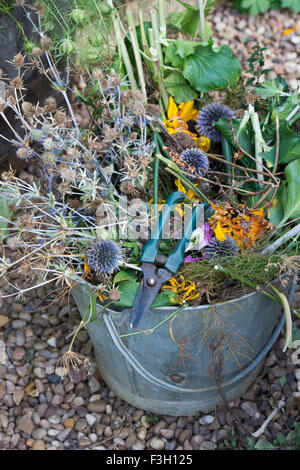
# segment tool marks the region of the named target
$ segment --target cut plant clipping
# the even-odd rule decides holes
[[[82,329],[87,329],[93,344],[96,363],[102,377],[116,394],[131,404],[153,413],[186,416],[208,411],[242,395],[261,371],[267,354],[279,338],[285,354],[292,344],[293,321],[300,315],[291,308],[300,264],[299,247],[300,225],[300,90],[291,91],[283,75],[274,77],[265,66],[266,50],[258,44],[254,46],[244,69],[232,49],[226,44],[217,44],[206,16],[215,8],[215,1],[177,2],[180,10],[169,11],[165,1],[158,0],[146,15],[143,9],[129,10],[113,0],[69,1],[63,10],[52,0],[32,3],[18,2],[16,7],[26,14],[35,37],[9,61],[15,72],[12,79],[1,72],[1,80],[6,84],[5,93],[0,99],[0,114],[5,125],[0,137],[11,145],[12,151],[22,166],[34,169],[35,178],[24,178],[13,166],[2,172],[0,185],[1,277],[8,283],[10,274],[15,273],[27,282],[24,288],[13,282],[14,294],[3,292],[2,299],[14,296],[20,303],[27,292],[52,283],[59,296],[72,295],[82,318],[71,339],[66,337],[66,353],[58,360],[64,376],[89,364],[76,350],[76,337]],[[32,70],[51,84],[51,95],[37,102],[30,98],[26,76]],[[273,2],[245,1],[235,2],[237,7],[254,15],[264,13]],[[297,11],[296,2],[281,0],[282,6]],[[296,26],[282,34],[294,34]]]

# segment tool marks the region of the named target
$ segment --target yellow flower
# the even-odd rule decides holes
[[[175,180],[175,184],[177,187],[178,191],[183,192],[187,197],[188,198],[196,202],[199,202],[200,200],[197,196],[195,192],[194,192],[190,189],[189,188],[187,192],[185,188],[182,184],[179,178]]]
[[[158,211],[160,212],[162,209],[166,201],[164,200],[160,200],[158,203]],[[150,199],[149,199],[148,203],[150,206],[153,202],[153,198],[152,198]]]
[[[172,96],[169,99],[169,104],[167,114],[168,119],[162,120],[169,134],[173,134],[179,132],[184,132],[192,136],[195,141],[197,142],[197,146],[204,151],[209,151],[210,147],[210,141],[207,137],[201,136],[199,137],[196,133],[192,133],[188,128],[188,121],[192,120],[196,120],[198,114],[198,110],[194,106],[194,100],[186,102],[182,102],[177,106]]]
[[[170,290],[176,294],[177,302],[181,305],[186,302],[195,299],[200,295],[197,291],[195,283],[189,280],[186,281],[182,275],[179,276],[181,282],[176,279],[177,278],[172,277],[169,281],[169,285],[162,287],[166,290]]]
[[[218,240],[220,241],[224,241],[226,238],[226,236],[223,231],[221,227],[220,221],[219,223],[218,221],[217,226],[214,231],[215,231],[215,235]]]

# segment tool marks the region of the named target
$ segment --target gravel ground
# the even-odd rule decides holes
[[[242,64],[244,72],[247,67],[246,60],[248,59],[253,47],[257,44],[261,47],[266,47],[265,56],[265,68],[270,69],[269,78],[273,79],[277,76],[285,76],[291,90],[296,90],[299,85],[300,73],[300,15],[286,10],[277,11],[273,10],[268,11],[264,15],[252,16],[242,14],[236,10],[232,9],[230,2],[222,2],[226,5],[217,6],[208,16],[208,20],[214,32],[213,36],[216,45],[227,44],[232,48]],[[286,29],[299,27],[296,31],[287,35],[283,35]]]
[[[82,370],[63,380],[55,373],[57,361],[66,350],[70,335],[80,318],[78,311],[71,298],[58,299],[55,287],[50,285],[26,293],[22,299],[11,297],[0,300],[0,449],[45,450],[97,449],[134,450],[152,449],[157,450],[241,449],[262,448],[265,440],[280,448],[295,448],[294,422],[299,422],[300,396],[300,368],[292,362],[293,349],[282,353],[282,336],[276,343],[267,358],[263,372],[243,396],[230,403],[228,408],[218,408],[208,414],[186,417],[157,416],[129,405],[115,395],[102,380],[95,366],[92,345],[85,330],[80,332],[74,344],[74,349],[88,357],[92,365],[90,371]],[[257,40],[260,45],[268,47],[267,67],[287,77],[291,88],[295,89],[300,73],[300,66],[297,60],[300,50],[300,28],[296,33],[283,37],[283,31],[300,23],[299,16],[289,13],[270,12],[255,18],[240,14],[228,8],[218,7],[210,18],[215,32],[216,42],[228,43],[235,51],[243,63]],[[271,413],[272,417],[261,435],[255,439],[250,434],[257,431]],[[0,288],[6,294],[13,292],[12,287],[1,279]],[[21,287],[23,280],[11,273],[9,280]],[[295,295],[294,308],[300,308],[300,291]],[[272,413],[279,403],[283,403],[279,413]],[[13,259],[16,253],[8,252],[7,256]],[[300,329],[300,319],[294,322]]]

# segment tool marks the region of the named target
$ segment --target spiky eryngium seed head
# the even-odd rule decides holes
[[[24,147],[20,147],[17,151],[16,153],[18,157],[22,159],[26,159],[26,160],[32,157],[32,150],[30,148]]]
[[[233,257],[237,255],[239,251],[239,248],[237,244],[234,239],[229,236],[226,236],[226,239],[222,241],[219,240],[214,236],[208,246],[206,247],[205,252],[206,258],[211,259],[223,258],[228,257]]]
[[[31,139],[36,141],[41,142],[43,138],[43,131],[40,129],[32,129],[30,132],[30,137]]]
[[[194,170],[194,174],[191,176],[198,176],[202,177],[206,174],[209,168],[209,162],[208,157],[201,149],[197,148],[188,148],[181,153],[180,158],[181,161],[186,164],[186,170],[189,171]]]
[[[235,117],[234,113],[228,106],[218,103],[214,103],[205,106],[198,114],[195,125],[196,129],[199,134],[209,138],[211,141],[218,142],[222,141],[222,135],[220,131],[213,125],[213,123],[224,117],[227,118],[232,119]]]
[[[45,150],[53,150],[54,146],[54,143],[52,139],[50,138],[46,138],[43,142],[43,146]]]
[[[121,261],[122,257],[121,251],[118,245],[114,242],[110,240],[103,240],[101,239],[94,244],[88,251],[87,257],[88,259],[88,264],[93,270],[97,274],[112,274],[118,267]]]

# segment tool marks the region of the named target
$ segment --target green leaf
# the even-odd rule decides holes
[[[183,102],[185,102],[196,99],[197,95],[190,86],[183,76],[178,72],[173,72],[165,78],[164,83],[166,88],[168,92],[174,99],[177,104]]]
[[[292,328],[292,336],[294,341],[300,340],[300,327],[299,329],[295,323],[293,323]]]
[[[241,120],[236,118],[232,120],[232,122],[235,136],[237,137],[237,140],[241,147],[249,154],[253,154],[254,148],[252,140],[253,136],[252,130],[249,126],[245,126],[239,133],[239,131]],[[238,147],[234,138],[230,122],[227,118],[222,118],[214,124],[232,145],[237,149]]]
[[[268,217],[270,222],[274,225],[277,226],[283,218],[284,214],[284,213],[281,201],[281,189],[280,187],[273,201],[272,206],[269,211]]]
[[[11,220],[12,213],[9,209],[9,203],[13,202],[10,198],[10,201],[5,195],[0,193],[0,216],[8,220]],[[9,235],[10,231],[8,228],[9,223],[5,221],[0,218],[0,231],[1,235],[5,237],[4,239]]]
[[[199,8],[178,0],[186,9],[184,12],[175,12],[170,14],[168,20],[169,25],[175,29],[188,33],[190,36],[194,36],[198,28],[198,37],[201,33],[199,25]],[[212,31],[210,25],[205,21],[204,34],[204,41],[208,40],[212,35]],[[216,0],[208,0],[205,10],[205,14],[209,11],[215,1]]]
[[[120,282],[125,281],[131,280],[135,281],[136,277],[136,272],[131,270],[120,270],[114,277],[113,282],[116,284]]]
[[[229,47],[224,45],[217,49],[213,47],[211,42],[206,45],[199,45],[194,49],[194,53],[190,55],[185,59],[183,71],[184,76],[195,89],[201,92],[207,92],[214,90],[226,88],[231,86],[235,86],[240,76],[241,70],[241,64],[235,56],[233,52]]]
[[[279,130],[280,138],[279,149],[278,164],[287,164],[295,160],[300,159],[300,136],[286,125],[282,125]],[[276,145],[273,145],[270,151],[262,154],[266,161],[272,165],[274,162],[276,149]]]
[[[192,54],[195,48],[199,43],[199,42],[184,40],[175,40],[171,42],[170,41],[169,45],[163,48],[163,51],[165,55],[165,61],[170,64],[174,67],[178,67],[181,69],[183,68],[184,60],[188,55]]]
[[[284,217],[282,221],[281,220],[281,225],[288,220],[300,217],[300,193],[299,189],[300,185],[300,160],[295,160],[287,165],[285,169],[286,184],[282,183],[282,195],[281,199],[284,212]]]
[[[132,306],[134,302],[136,295],[140,285],[140,283],[135,281],[129,280],[131,281],[126,281],[120,282],[118,288],[120,292],[120,296],[119,301],[115,303],[118,306],[127,308]],[[175,304],[175,297],[174,293],[170,292],[160,292],[156,297],[152,305],[152,307],[170,306]]]
[[[260,13],[265,13],[270,7],[270,1],[268,0],[242,0],[242,7],[246,10],[248,10],[251,15],[256,15]]]
[[[282,0],[282,8],[289,8],[293,11],[297,13],[300,12],[300,4],[299,0]]]
[[[284,375],[280,377],[279,380],[279,381],[281,385],[281,387],[285,387],[284,386],[287,382],[286,376]],[[277,437],[278,439],[278,436]]]
[[[129,280],[131,281],[126,281],[120,282],[118,288],[120,292],[120,297],[116,305],[122,307],[131,307],[133,304],[140,284],[137,282],[133,281]]]
[[[182,1],[183,0],[177,0],[177,2],[184,6],[185,6],[185,8],[192,11],[197,11],[199,14],[199,8],[191,5]],[[210,11],[213,5],[215,4],[217,0],[207,0],[206,3],[204,11],[205,15],[206,14]]]
[[[262,98],[269,98],[278,95],[282,92],[284,87],[282,83],[277,84],[275,80],[268,80],[265,82],[261,83],[256,87],[254,89],[255,92],[259,94]]]
[[[264,438],[260,438],[256,443],[254,447],[257,450],[274,450],[274,446]]]
[[[277,115],[279,119],[280,120],[287,120],[288,116],[289,118],[289,123],[290,125],[297,120],[300,116],[300,107],[298,110],[298,107],[300,103],[300,94],[292,94],[292,95],[288,97],[280,107],[277,107],[272,113],[272,120],[275,121]],[[290,117],[291,113],[296,110],[297,111],[293,113],[292,117]]]

